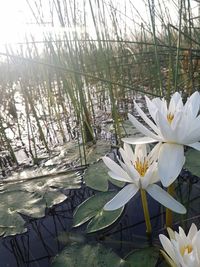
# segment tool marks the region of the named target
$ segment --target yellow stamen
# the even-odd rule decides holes
[[[193,249],[192,245],[186,245],[188,246],[184,246],[180,248],[180,252],[182,256],[186,253],[188,253],[188,254],[192,252],[193,250]]]
[[[136,161],[135,162],[134,168],[135,166],[135,168],[142,177],[145,175],[148,168],[149,167],[148,162],[145,158],[143,162],[142,163],[138,157]]]
[[[174,114],[172,114],[171,112],[167,114],[167,119],[170,124],[171,124],[174,118]]]

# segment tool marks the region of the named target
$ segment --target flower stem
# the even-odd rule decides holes
[[[146,193],[144,189],[140,189],[141,195],[142,204],[143,208],[144,216],[145,217],[146,229],[147,235],[151,235],[152,230],[150,218],[149,213],[148,205],[146,195]]]
[[[172,210],[171,210],[167,208],[166,211],[166,227],[168,227],[172,228],[173,218],[172,214],[173,216]],[[167,188],[167,192],[172,196],[174,195],[174,184],[172,184]]]

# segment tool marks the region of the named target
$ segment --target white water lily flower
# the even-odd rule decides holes
[[[159,234],[160,241],[165,251],[161,251],[167,262],[173,267],[199,267],[200,265],[200,231],[198,231],[196,225],[192,224],[189,231],[187,237],[184,231],[180,226],[179,229],[179,233],[175,232],[169,228],[168,227],[168,231],[170,239],[168,239],[165,235]]]
[[[125,142],[132,144],[158,142],[164,143],[160,148],[158,160],[158,169],[162,184],[167,187],[177,178],[185,162],[184,151],[183,145],[189,146],[198,150],[200,150],[200,115],[198,115],[200,104],[200,94],[197,92],[193,93],[188,99],[184,106],[182,100],[180,93],[176,92],[172,97],[168,107],[166,100],[158,98],[151,100],[147,97],[145,97],[147,106],[150,114],[153,120],[150,120],[137,104],[135,102],[135,106],[138,113],[144,121],[152,130],[147,129],[144,125],[137,120],[133,115],[129,114],[129,119],[138,130],[147,137],[137,139],[133,138],[127,138],[121,139]]]
[[[160,180],[158,176],[157,167],[157,162],[156,162],[160,144],[157,144],[148,155],[147,152],[146,145],[136,145],[135,148],[135,154],[134,154],[130,145],[124,143],[124,149],[120,148],[120,152],[123,160],[123,162],[119,160],[120,165],[119,165],[107,156],[103,157],[104,162],[110,170],[108,173],[110,177],[116,180],[128,183],[122,190],[117,193],[117,195],[104,206],[104,210],[114,210],[119,208],[126,204],[140,189],[146,190],[150,196],[163,205],[168,208],[178,213],[185,214],[186,210],[184,206],[178,202],[159,186],[154,184]]]

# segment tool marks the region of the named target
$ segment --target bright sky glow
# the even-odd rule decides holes
[[[61,31],[62,27],[52,28],[47,24],[51,22],[50,15],[50,9],[53,8],[53,0],[44,0],[40,1],[36,0],[29,0],[29,3],[35,8],[34,2],[41,2],[44,19],[46,23],[45,27],[40,27],[34,23],[34,19],[26,0],[0,0],[0,44],[7,43],[13,43],[20,42],[24,41],[24,37],[25,33],[31,33],[38,40],[42,40],[42,34],[43,30],[55,33]],[[147,8],[148,0],[112,0],[113,5],[116,9],[120,16],[129,27],[132,27],[133,21],[141,25],[141,23],[149,22],[149,12]],[[170,0],[162,1],[154,0],[156,7],[155,11],[160,13],[160,8],[164,9],[163,2],[166,6],[166,9],[175,22],[179,21],[178,20],[177,11],[175,11],[173,2],[177,4],[180,1],[176,1]],[[191,3],[195,15],[198,15],[198,8],[193,8],[198,6],[198,3],[196,1],[192,0]],[[90,12],[88,10],[87,23],[88,29],[93,24]],[[81,11],[81,6],[82,0],[76,0],[79,10]],[[109,9],[110,0],[102,0],[106,5]],[[87,9],[89,10],[89,1],[85,1],[88,4]],[[56,17],[53,17],[55,21],[54,21],[56,26]],[[127,17],[123,16],[126,12]],[[159,7],[159,1],[162,4]],[[65,28],[66,32],[70,30]],[[95,4],[95,1],[90,1]],[[139,14],[135,11],[138,10]]]

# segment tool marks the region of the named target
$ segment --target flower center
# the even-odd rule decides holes
[[[172,114],[171,112],[167,114],[167,119],[170,124],[171,124],[174,118],[174,114]]]
[[[140,161],[138,157],[136,161],[135,162],[134,168],[135,166],[135,168],[142,177],[144,176],[149,166],[148,162],[145,158],[143,162]]]
[[[193,250],[193,249],[192,245],[186,245],[188,246],[184,246],[180,248],[180,252],[182,256],[186,253],[188,254],[192,252]]]

